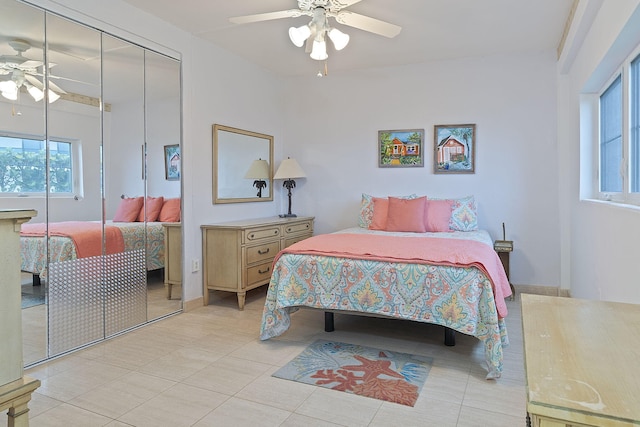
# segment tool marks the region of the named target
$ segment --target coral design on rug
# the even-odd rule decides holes
[[[314,385],[410,406],[414,406],[431,367],[432,359],[428,357],[377,349],[353,344],[319,340],[308,346],[300,355],[272,375],[276,377]]]

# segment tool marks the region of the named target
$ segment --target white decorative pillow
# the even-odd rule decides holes
[[[368,194],[362,193],[361,205],[360,209],[358,225],[362,228],[368,229],[372,221],[374,209],[373,196]],[[413,199],[417,198],[417,194],[412,194],[405,196],[398,196],[398,198]]]
[[[474,231],[478,229],[477,212],[477,208],[474,196],[468,196],[460,199],[452,199],[452,211],[449,226],[451,230],[460,231]]]

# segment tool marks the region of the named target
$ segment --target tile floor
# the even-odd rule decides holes
[[[264,342],[257,339],[266,287],[248,293],[245,311],[237,311],[235,294],[213,293],[211,305],[171,317],[86,349],[26,370],[24,374],[41,379],[42,384],[32,398],[30,416],[31,426],[317,426],[525,426],[525,384],[519,299],[506,302],[510,311],[507,322],[511,344],[505,351],[503,377],[496,381],[485,380],[482,346],[477,339],[458,334],[456,347],[444,347],[442,329],[432,325],[357,316],[335,315],[336,332],[324,333],[322,311],[302,310],[292,315],[292,327],[282,336]],[[314,339],[329,339],[434,357],[433,365],[416,405],[409,407],[271,377],[272,373],[300,352]],[[0,422],[6,424],[6,415],[2,414]]]

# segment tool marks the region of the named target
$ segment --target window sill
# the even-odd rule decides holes
[[[640,206],[638,205],[623,202],[615,201],[610,201],[598,199],[587,198],[580,200],[583,202],[609,206],[620,209],[630,210],[640,212]]]

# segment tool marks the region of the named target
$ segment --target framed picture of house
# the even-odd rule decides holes
[[[424,167],[423,149],[424,139],[424,129],[409,129],[407,130],[386,130],[378,131],[379,167]]]
[[[463,124],[461,125],[435,125],[434,130],[434,173],[438,174],[453,173],[475,173],[476,141],[476,124]]]
[[[165,176],[166,180],[180,180],[181,171],[180,152],[180,146],[177,144],[173,145],[168,145],[164,146],[165,170]]]

